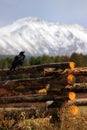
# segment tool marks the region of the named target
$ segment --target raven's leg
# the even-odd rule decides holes
[[[12,65],[10,69],[10,72],[14,72],[16,68],[16,65]]]
[[[12,72],[16,69],[14,69],[13,66],[11,66],[10,71],[11,72]]]

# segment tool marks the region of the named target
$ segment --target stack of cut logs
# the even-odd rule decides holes
[[[0,105],[5,104],[16,103],[14,104],[21,103],[25,103],[29,104],[36,103],[34,104],[39,103],[39,106],[43,101],[43,103],[47,101],[52,100],[55,102],[56,106],[57,108],[59,104],[59,103],[57,104],[56,102],[64,102],[64,101],[69,99],[71,100],[76,97],[75,93],[86,93],[87,91],[87,69],[86,67],[82,68],[81,67],[77,68],[73,68],[75,67],[75,63],[71,62],[63,62],[61,63],[52,63],[48,64],[36,65],[28,67],[22,68],[17,68],[15,71],[10,73],[9,70],[9,69],[0,70],[0,80],[1,78],[0,85]],[[86,102],[83,104],[87,104],[87,99]]]

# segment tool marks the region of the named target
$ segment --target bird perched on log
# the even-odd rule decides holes
[[[13,61],[11,65],[10,72],[16,71],[15,70],[17,66],[22,66],[24,61],[25,57],[24,53],[26,52],[22,51],[18,54],[20,55],[15,56]]]

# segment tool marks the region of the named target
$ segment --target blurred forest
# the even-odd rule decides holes
[[[27,57],[25,58],[23,66],[40,65],[39,64],[51,63],[64,62],[74,61],[76,63],[76,67],[87,67],[87,55],[83,55],[82,53],[78,54],[80,53],[74,53],[70,56],[50,56],[46,55],[35,57],[28,57],[30,58]],[[3,69],[10,68],[12,62],[14,58],[15,57],[13,57],[7,56],[9,57],[4,57],[0,58],[0,69]]]

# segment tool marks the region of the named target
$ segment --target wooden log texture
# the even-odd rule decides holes
[[[78,92],[87,92],[87,83],[75,83],[72,85],[67,85],[65,88],[66,91],[67,89],[71,91]]]
[[[77,67],[79,68],[74,68],[70,70],[66,69],[68,70],[66,70],[68,74],[72,74],[76,76],[87,76],[87,67]],[[66,72],[65,71],[65,73],[66,73]]]
[[[50,95],[52,94],[56,95],[62,93],[61,89],[62,91],[63,89],[63,92],[67,90],[67,86],[71,88],[68,88],[69,90],[77,92],[87,92],[87,79],[86,72],[87,74],[87,69],[86,67],[84,68],[78,68],[70,69],[66,69],[63,71],[62,72],[57,71],[56,73],[58,72],[58,74],[57,75],[53,74],[52,76],[42,77],[34,78],[22,79],[14,80],[10,80],[4,81],[0,83],[0,89],[4,88],[5,89],[9,92],[9,90],[11,95],[11,92],[13,96],[14,95],[16,94],[15,89],[21,86],[22,86],[29,89],[29,91],[31,90],[33,92],[37,91],[37,90],[45,88],[46,85],[49,84],[50,84],[50,87],[47,93]],[[72,84],[68,84],[67,80],[67,76],[70,74],[76,75],[75,76],[77,80],[79,76],[79,80],[77,81],[75,82],[77,83]],[[53,65],[55,64],[50,64]],[[85,81],[84,79],[85,76]],[[53,73],[55,73],[54,71]],[[1,93],[0,95],[1,97]]]
[[[70,68],[70,65],[69,67],[70,62],[62,62],[60,63],[52,63],[46,64],[36,65],[28,67],[24,67],[18,68],[13,72],[10,73],[9,69],[0,70],[0,77],[5,76],[13,75],[24,74],[33,73],[37,72],[44,71],[44,68],[50,68],[63,69]]]
[[[22,85],[26,87],[24,88],[28,88],[31,87],[32,89],[36,88],[34,89],[39,89],[43,88],[48,84],[50,84],[50,88],[57,87],[57,89],[59,89],[64,88],[67,84],[67,80],[66,75],[62,75],[58,77],[46,77],[34,78],[30,79],[32,78],[27,79],[23,79],[13,80],[8,80],[0,83],[0,88],[4,88],[9,90],[12,89],[10,90],[14,89],[19,86],[23,86]]]
[[[48,84],[50,84],[50,89],[55,89],[56,87],[59,92],[62,88],[65,88],[68,84],[67,80],[67,76],[72,73],[73,74],[75,74],[76,79],[76,83],[78,84],[74,84],[70,85],[73,86],[72,89],[87,89],[87,83],[86,85],[87,80],[87,76],[85,76],[87,69],[87,68],[82,69],[80,68],[78,69],[77,69],[69,70],[71,69],[65,70],[61,73],[60,72],[60,75],[58,71],[58,76],[53,75],[53,76],[46,77],[30,78],[26,79],[10,80],[4,81],[0,83],[0,88],[4,88],[8,90],[14,90],[16,87],[21,86],[25,86],[25,88],[35,89],[39,90],[38,89],[46,88],[44,87]],[[80,75],[81,73],[81,77]],[[83,74],[83,78],[82,76]],[[78,78],[79,76],[79,80]]]
[[[58,76],[62,74],[62,75],[65,74],[63,75],[67,74],[70,75],[68,74],[73,74],[75,76],[87,76],[87,67],[77,67],[79,68],[68,69],[70,68],[65,68],[65,70],[61,70],[61,69],[55,71],[49,72],[47,72],[47,75],[51,76],[54,75],[54,76],[58,75]]]
[[[43,102],[45,102],[49,100],[54,100],[55,98],[54,96],[44,95],[46,94],[42,95],[37,95],[33,96],[35,95],[30,96],[26,95],[25,97],[25,95],[19,96],[12,96],[4,97],[0,97],[0,103],[3,104],[14,103],[18,103],[31,102],[40,102],[38,103]],[[62,96],[60,95],[56,97],[56,99],[63,99],[68,98],[66,96]]]
[[[87,106],[87,98],[82,98],[84,99],[77,99],[74,101],[70,101],[67,103],[71,105],[72,104],[79,106]]]

